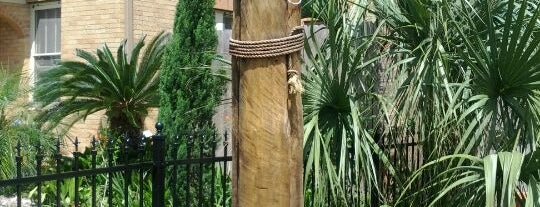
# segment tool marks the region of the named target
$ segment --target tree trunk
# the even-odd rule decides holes
[[[126,143],[134,149],[137,149],[139,145],[142,132],[141,128],[133,125],[127,116],[120,115],[115,116],[109,116],[109,129],[115,139],[125,136],[124,139],[128,139],[128,143]],[[138,118],[134,121],[136,121],[138,126],[143,126],[144,122],[142,118]]]
[[[288,95],[287,70],[292,69],[300,71],[299,53],[290,55],[271,58],[251,59],[233,58],[233,112],[234,116],[233,133],[233,207],[292,207],[303,206],[303,155],[302,151],[303,127],[301,94]],[[287,0],[234,0],[234,19],[233,38],[239,40],[261,40],[279,38],[288,36],[293,27],[300,25],[300,8],[287,2]]]

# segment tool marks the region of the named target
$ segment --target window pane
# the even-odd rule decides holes
[[[46,41],[43,39],[46,37],[46,33],[45,29],[46,27],[44,23],[46,12],[45,14],[45,10],[38,10],[40,11],[36,11],[35,16],[36,14],[36,20],[35,22],[36,26],[35,41],[36,49],[36,53],[44,53],[45,49],[45,45],[44,45]]]
[[[55,35],[54,34],[55,38],[54,44],[55,43],[54,51],[55,51],[59,53],[61,50],[60,44],[61,42],[61,37],[60,33],[61,29],[61,11],[59,8],[54,11],[56,11],[55,16],[55,29],[54,27]]]
[[[232,29],[233,17],[232,13],[225,13],[223,17],[224,28],[227,30],[228,30]]]
[[[52,8],[54,9],[36,10],[35,13],[35,38],[36,52],[37,54],[50,53],[60,53],[60,8]]]
[[[35,57],[35,77],[36,81],[39,80],[39,79],[43,73],[49,70],[58,64],[60,60],[60,56],[58,55],[53,55],[51,56],[39,56]]]

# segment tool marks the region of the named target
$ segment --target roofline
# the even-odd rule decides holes
[[[232,12],[232,10],[226,9],[215,8],[213,9],[217,11],[228,12]]]

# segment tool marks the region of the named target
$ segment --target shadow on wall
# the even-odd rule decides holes
[[[0,7],[0,68],[12,70],[17,69],[25,68],[27,66],[29,58],[29,52],[28,48],[29,42],[28,28],[22,23],[21,23]]]

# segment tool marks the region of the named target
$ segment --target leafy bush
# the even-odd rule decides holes
[[[464,0],[460,1],[400,0],[329,0],[311,0],[309,5],[328,31],[328,37],[319,43],[307,45],[308,66],[303,78],[306,89],[304,96],[306,169],[306,201],[320,205],[364,205],[370,201],[395,206],[510,206],[538,206],[538,176],[525,176],[516,181],[520,171],[537,168],[534,155],[538,150],[540,114],[539,60],[540,54],[540,9],[538,0]],[[386,148],[382,157],[373,141],[377,141]],[[372,194],[363,201],[354,195],[364,193]],[[366,187],[355,191],[355,181]],[[369,161],[377,159],[382,166],[375,166]],[[411,147],[419,154],[412,160]],[[389,165],[386,155],[393,160],[393,165]],[[525,188],[530,199],[523,198]],[[371,102],[367,97],[374,97]]]
[[[152,177],[150,171],[143,171],[141,182],[139,171],[129,171],[126,178],[125,172],[112,173],[112,198],[113,206],[121,206],[125,204],[126,195],[130,206],[140,206],[140,194],[142,191],[143,197],[143,206],[151,206],[152,196]],[[208,193],[211,187],[215,188],[215,205],[220,207],[224,196],[227,194],[226,201],[230,206],[231,186],[231,178],[224,174],[218,164],[214,180],[217,182],[215,186],[208,186],[205,180],[204,198],[205,200],[204,206],[209,206],[211,202]],[[104,168],[108,167],[108,150],[112,150],[112,165],[117,166],[122,166],[123,160],[118,155],[122,150],[118,147],[109,148],[107,143],[98,143],[96,149],[96,168]],[[40,199],[45,206],[54,206],[56,202],[56,189],[57,185],[56,181],[52,181],[43,183],[41,198],[37,198],[37,186],[29,191],[28,196],[34,200]],[[109,183],[108,174],[100,174],[96,176],[96,201],[99,206],[107,205],[109,198],[109,194],[108,187]],[[75,194],[75,178],[61,180],[60,193],[60,200],[63,206],[68,206],[74,204]],[[81,206],[90,206],[92,201],[92,177],[79,177],[79,188],[78,190]],[[198,187],[195,180],[190,188],[178,188],[178,194],[173,197],[171,185],[167,185],[165,194],[166,204],[171,207],[174,199],[183,195],[186,190],[190,189],[192,193],[192,199],[195,198]],[[92,150],[88,148],[79,155],[78,163],[80,169],[91,169],[92,165]],[[60,166],[60,170],[64,172],[73,170],[74,158],[65,156],[61,158]],[[54,174],[56,171],[56,161],[51,159],[43,166],[43,173],[48,174]],[[198,165],[193,164],[193,172],[197,172]],[[223,192],[222,183],[225,182],[226,192]],[[183,183],[187,178],[178,176]],[[124,188],[127,183],[127,191],[128,195],[125,194]],[[179,200],[181,206],[187,200]],[[148,148],[144,152],[151,152]],[[199,179],[194,176],[192,180]],[[211,177],[206,177],[203,179],[211,179]],[[169,178],[173,174],[167,174]],[[193,199],[190,203],[196,203]],[[170,168],[166,171],[172,172]],[[148,160],[149,156],[143,159]],[[119,144],[113,144],[115,147]]]
[[[222,73],[210,67],[213,59],[216,57],[217,35],[215,28],[214,0],[201,0],[196,3],[188,1],[178,1],[175,20],[171,42],[168,45],[163,58],[163,68],[160,75],[160,95],[161,99],[159,113],[159,119],[165,126],[165,134],[174,135],[180,135],[183,139],[178,140],[179,144],[178,155],[186,158],[189,133],[196,132],[195,137],[199,138],[192,142],[192,155],[195,157],[202,153],[210,152],[208,147],[203,148],[198,146],[206,146],[213,141],[211,137],[215,132],[213,118],[216,107],[220,104],[225,88],[225,81],[222,77],[214,75]],[[186,186],[185,182],[172,183],[167,182],[171,185],[176,185],[180,189],[189,189],[196,193],[196,187]],[[186,169],[179,169],[178,174],[182,179],[195,180],[195,177],[188,177]],[[211,175],[209,169],[203,169],[205,184]],[[178,195],[177,199],[182,201],[186,199],[184,194]],[[173,143],[174,136],[170,136],[166,143]],[[210,192],[204,191],[206,198]],[[194,171],[199,169],[192,166]],[[192,202],[197,203],[197,199]]]
[[[217,36],[215,28],[214,5],[214,0],[202,0],[196,4],[186,1],[178,1],[175,22],[172,38],[166,49],[163,59],[163,68],[160,75],[160,94],[161,100],[160,104],[159,119],[165,124],[165,134],[177,134],[181,132],[202,131],[209,131],[210,135],[214,130],[212,119],[216,108],[220,102],[225,89],[225,80],[215,75],[210,66],[216,56]]]
[[[35,89],[34,98],[43,106],[43,110],[35,119],[48,130],[57,127],[60,123],[64,124],[69,128],[76,122],[96,112],[105,110],[109,123],[109,129],[116,133],[126,133],[133,138],[140,135],[144,117],[148,114],[148,108],[159,107],[158,89],[159,85],[159,71],[161,67],[161,58],[164,51],[168,36],[161,33],[152,39],[146,47],[144,53],[140,56],[142,49],[145,45],[144,38],[136,43],[129,56],[126,50],[126,41],[122,42],[115,57],[107,45],[97,51],[96,56],[87,51],[77,50],[77,55],[84,61],[62,61],[57,67],[52,69],[40,78]]]
[[[10,73],[5,70],[0,70],[0,164],[0,180],[12,178],[16,177],[16,160],[17,152],[16,148],[20,143],[21,149],[21,156],[26,158],[21,160],[21,172],[23,176],[34,175],[36,171],[35,167],[36,165],[36,147],[39,143],[46,149],[52,148],[55,138],[51,135],[40,130],[33,121],[33,116],[32,112],[28,112],[27,105],[16,103],[16,100],[24,94],[20,86],[20,74]],[[1,193],[13,193],[12,189],[3,189]],[[9,114],[6,113],[9,109]]]
[[[0,68],[0,130],[7,126],[9,121],[6,114],[6,110],[10,103],[12,103],[19,95],[19,91],[20,75],[11,73],[6,70],[7,69]]]

